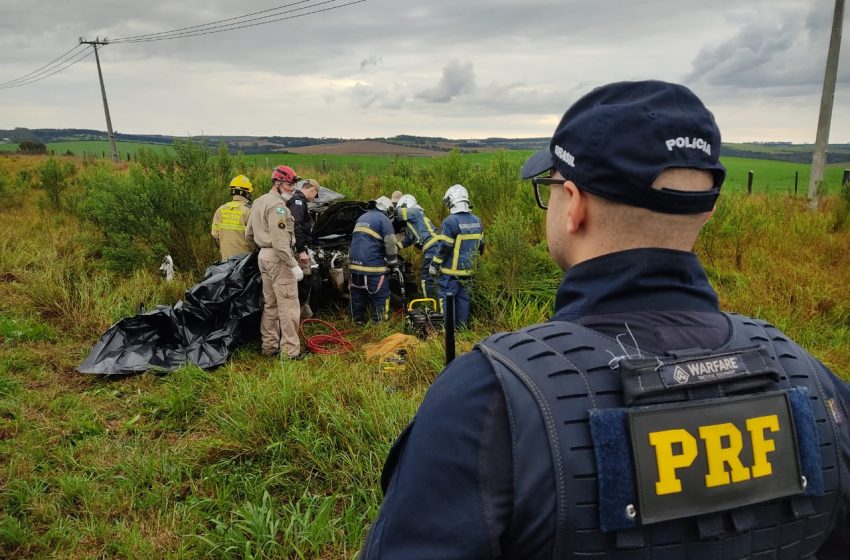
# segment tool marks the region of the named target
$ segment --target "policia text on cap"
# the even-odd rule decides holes
[[[781,332],[762,320],[724,312],[692,248],[704,223],[710,218],[726,172],[719,160],[720,134],[712,114],[689,88],[659,81],[609,83],[588,93],[567,110],[546,148],[527,160],[521,177],[534,180],[538,204],[546,210],[547,243],[551,257],[566,273],[556,295],[555,311],[549,322],[492,336],[450,364],[432,385],[410,425],[399,437],[387,458],[382,479],[385,498],[362,549],[363,559],[715,559],[837,559],[850,557],[849,386]]]

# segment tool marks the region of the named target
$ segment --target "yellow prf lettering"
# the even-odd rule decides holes
[[[753,456],[752,477],[758,477],[767,476],[772,474],[772,465],[767,459],[767,453],[775,451],[775,441],[765,438],[765,429],[775,433],[779,431],[778,415],[760,416],[746,420],[746,426],[751,435]]]
[[[697,455],[697,440],[682,428],[649,433],[649,442],[655,449],[659,478],[655,486],[657,495],[662,495],[681,492],[682,488],[681,482],[676,476],[676,469],[690,467]],[[680,454],[673,454],[673,445],[679,443],[683,449]]]
[[[741,432],[731,422],[699,427],[699,436],[705,442],[708,473],[705,477],[706,487],[712,487],[730,484],[730,474],[732,482],[739,482],[750,479],[749,469],[742,464],[739,457],[743,444]],[[722,437],[729,437],[729,447],[722,447]],[[728,463],[731,473],[724,468]]]

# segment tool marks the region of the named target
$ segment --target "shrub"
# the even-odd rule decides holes
[[[62,204],[62,194],[72,183],[77,170],[75,165],[71,161],[61,162],[51,157],[36,169],[38,186],[45,191],[49,204],[56,209],[60,208]]]
[[[103,253],[109,268],[126,273],[142,266],[158,263],[166,253],[172,255],[178,268],[199,273],[210,263],[216,261],[216,252],[208,232],[214,209],[229,198],[228,185],[232,171],[232,161],[226,151],[214,157],[203,146],[189,142],[175,141],[173,154],[143,150],[127,174],[119,174],[111,165],[95,164],[86,169],[83,177],[84,191],[76,210],[80,215],[98,225],[106,235]]]
[[[40,142],[34,141],[24,141],[19,144],[18,148],[18,152],[30,155],[34,155],[47,154],[47,149],[46,145]]]

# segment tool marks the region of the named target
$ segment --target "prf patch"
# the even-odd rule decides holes
[[[286,221],[282,219],[278,221],[278,227],[281,229],[285,229],[286,227]]]
[[[635,461],[640,520],[645,524],[731,509],[804,492],[791,406],[786,392],[732,398],[704,403],[658,406],[631,409],[629,413],[629,427]]]

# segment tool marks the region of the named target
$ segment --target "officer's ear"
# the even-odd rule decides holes
[[[567,206],[566,227],[568,233],[577,233],[584,223],[587,216],[587,210],[588,196],[584,193],[571,181],[567,180],[563,185],[564,193],[568,198]]]

